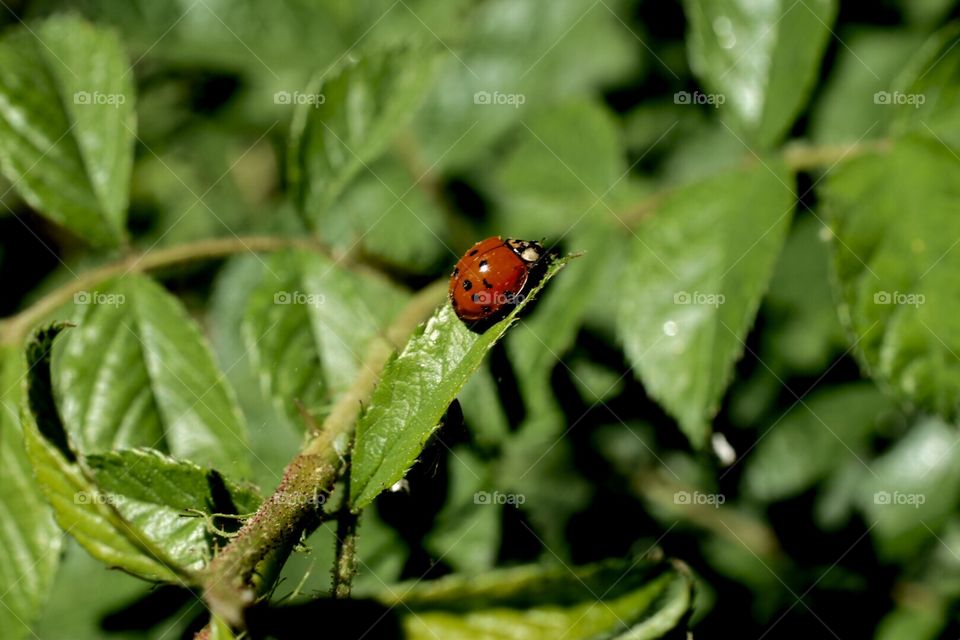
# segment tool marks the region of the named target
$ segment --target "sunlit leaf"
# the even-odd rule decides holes
[[[684,0],[689,26],[687,39],[691,66],[717,99],[722,99],[721,108],[731,113],[745,130],[761,144],[773,144],[786,132],[804,105],[816,81],[822,56],[831,36],[831,30],[838,8],[837,0],[809,0],[802,2],[787,0],[766,0],[759,2],[744,0]]]
[[[21,355],[18,348],[4,347],[0,349],[0,524],[0,553],[4,560],[0,565],[0,627],[13,638],[28,636],[31,622],[37,618],[52,586],[62,546],[62,537],[53,519],[51,511],[34,479],[26,453],[18,414],[22,393],[21,377],[25,371],[21,364]]]
[[[665,637],[669,632],[682,629],[684,616],[691,606],[692,579],[687,570],[678,565],[617,561],[574,568],[528,566],[476,575],[454,575],[434,581],[422,581],[407,588],[392,589],[382,598],[386,604],[404,604],[403,626],[411,640],[441,637],[453,640],[469,640],[475,638],[533,640],[609,638],[623,640],[646,640]]]
[[[78,327],[70,331],[54,354],[54,381],[60,414],[76,449],[85,454],[139,446],[164,450],[176,457],[242,475],[248,468],[248,450],[244,424],[230,387],[225,382],[199,329],[178,300],[149,278],[131,275],[92,291],[82,291],[75,298],[78,314],[74,320]]]
[[[126,237],[125,226],[135,131],[133,75],[116,34],[72,16],[53,17],[33,28],[18,27],[0,38],[0,167],[31,207],[95,245],[117,245]]]
[[[58,524],[100,561],[146,579],[182,584],[186,577],[183,568],[179,567],[160,550],[137,533],[114,508],[84,473],[76,460],[76,454],[66,446],[66,434],[54,404],[50,374],[50,353],[55,339],[64,325],[53,325],[37,332],[27,345],[27,366],[29,371],[26,386],[30,401],[21,413],[26,447],[36,480],[54,510]]]

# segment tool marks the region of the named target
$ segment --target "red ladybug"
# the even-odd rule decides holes
[[[545,251],[538,242],[512,239],[503,240],[498,235],[478,242],[457,262],[450,281],[449,296],[455,312],[462,321],[470,323],[494,319],[514,305],[520,302],[525,288],[536,282]]]

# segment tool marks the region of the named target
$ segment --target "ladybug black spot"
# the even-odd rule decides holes
[[[477,254],[478,253],[478,249],[474,249],[468,253],[469,256],[473,256]]]
[[[463,281],[463,287],[464,291],[470,291],[472,288],[472,282],[468,279],[467,279]]]
[[[482,269],[483,269],[488,265],[488,261],[486,260],[481,260],[479,264],[479,268]]]
[[[482,281],[483,284],[486,289],[490,289],[494,286],[490,283],[484,278]]]
[[[452,274],[454,278],[458,276],[459,274],[459,268],[457,267],[456,266]]]

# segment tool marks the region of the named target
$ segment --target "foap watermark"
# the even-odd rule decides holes
[[[685,491],[681,490],[674,493],[673,502],[678,505],[706,505],[718,508],[725,503],[725,495],[718,493],[706,493],[698,491]]]
[[[104,93],[97,91],[90,92],[86,91],[78,91],[73,94],[73,103],[79,105],[95,105],[100,106],[105,105],[117,108],[126,102],[126,96],[121,93]]]
[[[884,291],[879,291],[874,294],[874,303],[878,305],[890,305],[919,307],[925,303],[925,294],[903,293],[897,291],[892,292]]]
[[[110,505],[115,506],[119,502],[116,496],[110,494],[82,491],[74,492],[73,500],[74,504],[81,505]]]
[[[316,108],[325,103],[325,95],[318,93],[306,93],[298,91],[291,92],[287,91],[279,91],[274,93],[273,100],[275,104],[290,105],[302,105],[300,104],[310,105]]]
[[[318,508],[325,504],[328,497],[326,493],[316,492],[279,492],[272,497],[271,501],[278,502],[285,505],[297,507],[300,506],[311,506]]]
[[[905,493],[898,491],[891,492],[887,491],[879,491],[874,493],[873,500],[875,505],[903,505],[912,506],[917,509],[926,502],[926,496],[922,493]]]
[[[279,291],[274,294],[274,304],[281,305],[306,305],[318,307],[325,303],[325,296],[321,294],[308,293],[297,291]]]
[[[681,305],[701,305],[717,307],[725,303],[725,295],[718,293],[708,293],[696,291],[692,292],[680,291],[675,293],[673,298],[674,304]]]
[[[674,103],[678,105],[708,105],[717,108],[726,103],[726,98],[724,94],[703,93],[698,91],[691,92],[683,91],[679,91],[674,94]]]
[[[517,109],[526,102],[526,98],[524,94],[520,93],[505,93],[498,91],[488,92],[490,91],[479,91],[474,94],[473,98],[474,104],[481,105],[501,105],[512,106]]]
[[[525,494],[503,493],[496,491],[491,492],[483,491],[479,491],[474,494],[474,503],[478,505],[508,505],[519,506],[526,502]]]
[[[490,290],[483,290],[472,294],[471,299],[475,304],[486,306],[495,306],[499,307],[509,305],[517,305],[523,302],[525,296],[521,293],[501,292],[497,292]]]
[[[118,293],[104,293],[97,291],[77,291],[73,297],[74,303],[78,305],[88,305],[92,304],[118,307],[125,304],[125,295]]]
[[[875,93],[873,98],[874,104],[881,105],[908,105],[918,109],[926,102],[926,98],[925,94],[920,94],[905,93],[898,91],[889,92],[887,91],[879,91]]]

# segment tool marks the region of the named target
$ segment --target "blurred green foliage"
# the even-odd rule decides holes
[[[412,638],[634,638],[693,637],[829,637],[919,640],[960,636],[960,475],[957,464],[960,331],[953,282],[960,253],[960,30],[955,0],[768,0],[539,0],[183,1],[23,0],[0,11],[0,341],[0,629],[5,638],[189,638],[208,621],[203,601],[184,586],[280,481],[285,466],[366,367],[364,354],[417,293],[440,281],[470,244],[490,234],[541,240],[552,250],[583,253],[543,288],[508,333],[471,334],[444,305],[388,368],[359,425],[354,501],[362,513],[355,594]],[[273,604],[305,606],[328,595],[336,526],[329,521],[299,543],[270,594]],[[52,319],[74,323],[59,338],[32,332]],[[346,488],[341,482],[325,507],[334,511]]]

